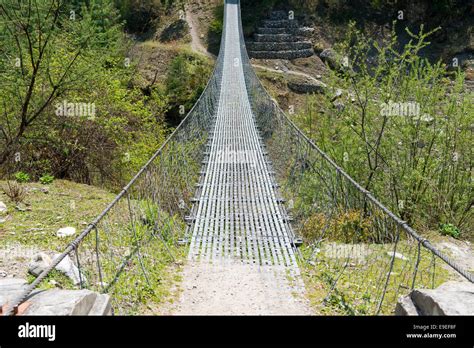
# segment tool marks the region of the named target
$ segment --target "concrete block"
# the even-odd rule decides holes
[[[108,316],[112,315],[112,309],[110,297],[108,294],[102,294],[98,295],[95,302],[88,315],[95,316]]]
[[[25,312],[25,315],[58,315],[63,316],[82,315],[86,315],[89,313],[95,302],[98,294],[88,290],[58,290],[53,290],[43,291],[36,294],[28,300],[31,304]]]

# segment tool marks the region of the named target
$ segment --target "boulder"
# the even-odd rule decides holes
[[[423,315],[427,316],[438,315],[474,315],[474,284],[467,282],[448,281],[435,289],[415,289],[407,296],[399,299],[395,311],[395,315]]]
[[[341,65],[340,60],[341,60],[339,56],[333,49],[329,48],[324,50],[320,53],[320,57],[322,61],[328,64],[331,68],[335,69],[339,69]]]
[[[60,315],[64,316],[75,315],[112,315],[112,310],[111,305],[110,296],[106,294],[100,294],[87,290],[68,290],[52,289],[50,290],[34,290],[26,302],[24,311],[20,311],[20,315]],[[0,307],[10,304],[20,296],[28,285],[27,281],[23,279],[7,278],[0,278]]]
[[[21,294],[24,290],[28,284],[25,279],[9,278],[0,278],[0,307],[4,306],[13,300]]]
[[[411,295],[412,300],[424,315],[474,315],[474,284],[470,283],[448,282],[433,290],[426,289],[420,290],[414,290]]]
[[[52,259],[45,253],[41,252],[35,255],[34,255],[28,267],[28,272],[34,276],[38,276],[52,263]]]
[[[57,315],[61,316],[82,315],[87,315],[93,307],[98,295],[98,294],[88,290],[62,290],[55,289],[47,291],[39,292],[28,301],[32,304],[26,309],[24,315]]]
[[[418,311],[412,300],[410,296],[405,296],[401,298],[400,298],[396,305],[395,311],[395,315],[400,316],[415,316],[419,315]]]
[[[55,268],[57,270],[63,273],[69,278],[71,279],[74,284],[75,285],[79,285],[81,282],[81,278],[83,283],[87,282],[86,281],[85,277],[82,273],[81,275],[77,266],[72,262],[71,258],[67,255]],[[54,256],[54,260],[55,260],[62,254],[57,254]]]
[[[83,284],[86,281],[85,276],[81,274],[80,278],[78,267],[74,264],[69,256],[67,256],[54,268],[64,274],[71,279],[74,285],[79,285],[81,282],[81,276]],[[55,254],[53,260],[45,253],[42,252],[35,255],[29,265],[28,272],[36,277],[40,275],[52,262],[58,258],[62,254]]]
[[[56,234],[57,236],[62,238],[64,237],[71,236],[75,234],[76,234],[76,229],[73,227],[65,227],[59,229]]]

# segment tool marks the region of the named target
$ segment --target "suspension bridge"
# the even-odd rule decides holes
[[[135,293],[131,288],[125,305],[114,297],[116,284],[135,276],[152,288],[154,280],[151,276],[157,245],[180,237],[179,243],[188,245],[189,262],[220,264],[250,264],[268,271],[272,267],[286,270],[299,278],[299,263],[311,264],[321,283],[324,304],[349,314],[369,314],[392,313],[395,300],[416,287],[433,288],[450,277],[459,277],[474,283],[474,276],[452,261],[361,186],[299,130],[270,97],[262,86],[249,61],[242,30],[239,0],[226,0],[221,48],[212,76],[197,103],[167,140],[116,197],[36,280],[12,304],[7,314],[11,314],[61,261],[69,254],[81,272],[81,287],[112,294],[116,313],[129,314],[141,295],[138,285]],[[299,235],[309,236],[305,254],[299,253]]]

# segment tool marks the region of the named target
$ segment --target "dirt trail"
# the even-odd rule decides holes
[[[276,267],[261,267],[239,263],[215,265],[204,263],[190,263],[185,266],[183,274],[182,292],[180,299],[169,308],[165,314],[178,315],[309,315],[313,313],[304,297],[304,288],[300,277],[290,279],[284,269]]]
[[[198,29],[197,21],[194,17],[189,7],[187,7],[185,13],[186,21],[190,29],[191,41],[191,47],[193,51],[203,54],[211,58],[215,58],[215,56],[208,52],[204,45],[202,44],[198,31],[197,27]]]

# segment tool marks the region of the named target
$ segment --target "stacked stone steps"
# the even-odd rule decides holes
[[[264,20],[263,19],[262,24],[264,28],[295,28],[299,27],[299,24],[297,20],[291,20],[285,19],[287,20]]]
[[[306,49],[304,50],[299,50],[277,51],[273,52],[265,51],[252,51],[251,57],[258,59],[282,59],[291,60],[299,58],[304,58],[312,56],[314,53],[313,49]]]
[[[260,59],[286,59],[290,60],[300,58],[304,58],[312,56],[314,52],[311,41],[307,39],[308,35],[312,32],[312,28],[306,28],[300,27],[299,22],[294,19],[289,19],[288,13],[281,11],[274,11],[270,14],[269,19],[262,20],[260,28],[258,27],[252,41],[246,44],[248,51],[250,57]]]
[[[301,27],[289,28],[271,28],[259,27],[256,31],[257,34],[289,34],[299,36],[308,36],[315,30],[312,28]]]
[[[290,34],[254,34],[254,41],[257,42],[296,42],[303,41],[306,39],[303,37],[301,37]]]
[[[300,41],[298,42],[251,42],[247,44],[247,48],[252,51],[280,51],[297,50],[301,50],[312,49],[312,43],[309,41]]]

